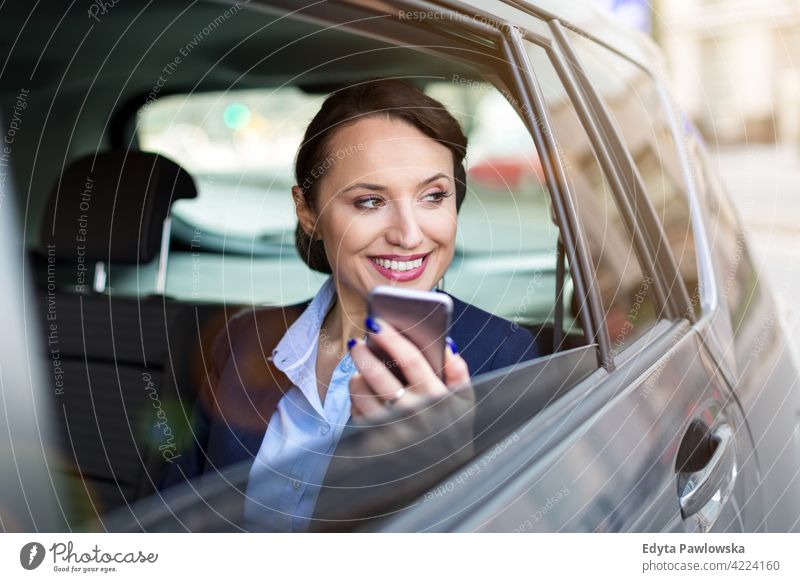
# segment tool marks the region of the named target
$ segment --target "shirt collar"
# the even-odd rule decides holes
[[[288,329],[273,351],[272,355],[275,366],[285,374],[296,385],[302,387],[303,378],[301,373],[309,359],[316,354],[319,334],[324,319],[336,294],[336,288],[334,278],[330,275],[303,312]]]

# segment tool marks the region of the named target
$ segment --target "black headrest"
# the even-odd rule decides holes
[[[161,242],[163,223],[173,202],[178,199],[195,198],[197,193],[192,177],[176,163],[165,157],[154,153],[131,151],[89,154],[70,164],[52,189],[41,229],[42,252],[49,256],[80,262],[105,261],[127,263],[147,263],[157,256]]]

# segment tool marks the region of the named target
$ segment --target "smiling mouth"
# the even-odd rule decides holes
[[[369,257],[372,262],[386,269],[397,272],[401,272],[410,271],[419,268],[429,253],[428,254],[413,260],[406,261],[394,259],[386,259],[378,257]]]
[[[410,281],[420,277],[426,268],[431,252],[423,254],[410,255],[408,260],[404,260],[395,256],[384,257],[378,256],[368,257],[375,268],[380,274],[391,281],[400,282]]]

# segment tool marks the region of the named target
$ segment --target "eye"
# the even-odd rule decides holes
[[[440,190],[439,191],[431,192],[424,195],[424,198],[427,199],[433,197],[430,201],[438,204],[445,198],[446,198],[450,195],[444,191]]]
[[[382,198],[375,196],[371,196],[369,197],[361,198],[355,201],[356,207],[367,210],[376,209],[379,205],[383,203]]]

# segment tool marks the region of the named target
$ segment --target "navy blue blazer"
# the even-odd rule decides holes
[[[300,303],[284,307],[251,308],[236,314],[214,340],[209,371],[193,408],[192,419],[194,438],[191,446],[172,461],[159,481],[158,488],[162,489],[210,471],[216,471],[237,463],[255,459],[264,438],[269,420],[283,394],[293,386],[284,374],[273,365],[269,356],[288,328],[310,303],[309,299]],[[472,376],[538,357],[539,353],[533,336],[528,330],[462,301],[449,294],[453,302],[454,310],[449,334],[454,340]]]

